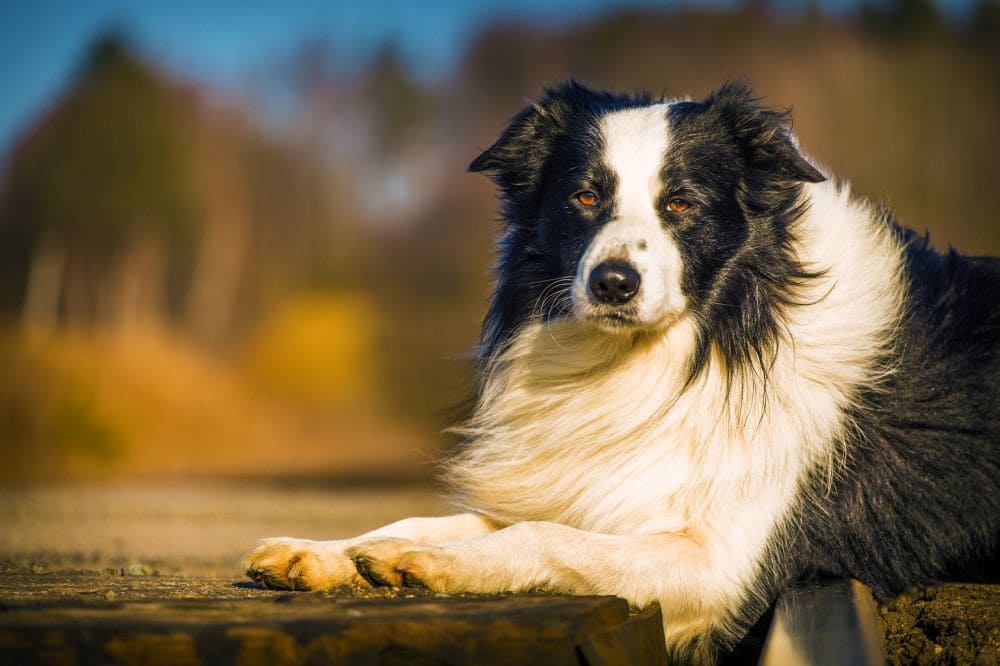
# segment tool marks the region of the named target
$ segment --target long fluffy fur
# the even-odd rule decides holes
[[[788,115],[764,107],[744,84],[728,84],[702,102],[661,100],[593,91],[570,81],[526,108],[469,168],[490,173],[499,189],[506,228],[500,240],[496,286],[483,329],[476,411],[459,430],[466,439],[442,469],[453,498],[468,513],[444,518],[410,519],[348,541],[267,540],[244,559],[249,576],[277,588],[320,589],[350,582],[381,584],[419,583],[440,591],[549,590],[618,595],[637,605],[660,602],[668,648],[679,659],[705,663],[736,643],[791,582],[818,575],[860,578],[881,598],[908,586],[951,576],[996,575],[1000,518],[1000,260],[939,254],[884,212],[851,195],[848,185],[831,180],[802,155],[788,128]],[[627,299],[601,298],[608,265],[635,275]]]
[[[600,533],[717,532],[719,565],[731,579],[724,610],[709,631],[725,645],[740,637],[746,626],[738,621],[748,605],[762,613],[773,593],[754,588],[749,582],[768,573],[757,569],[774,565],[762,557],[769,536],[789,515],[800,480],[807,472],[821,476],[827,485],[840,470],[845,454],[843,444],[858,426],[842,416],[848,408],[861,403],[860,386],[879,386],[890,370],[885,363],[902,311],[902,249],[894,234],[833,184],[810,186],[808,213],[798,221],[800,239],[792,248],[805,264],[829,267],[800,290],[801,303],[781,317],[773,352],[755,358],[756,367],[734,371],[719,351],[690,382],[688,377],[702,334],[692,319],[674,325],[665,335],[640,333],[629,336],[601,333],[566,318],[528,322],[486,367],[478,409],[464,429],[467,442],[445,471],[457,503],[500,524],[546,520]],[[839,231],[831,230],[824,211],[838,210]],[[670,636],[670,609],[684,605],[677,599],[664,599]],[[690,589],[692,607],[705,591]],[[869,239],[864,243],[843,243],[851,236]],[[685,644],[696,637],[681,635],[674,640]],[[826,484],[809,490],[823,494]]]
[[[733,260],[718,269],[705,294],[697,294],[685,318],[664,332],[623,334],[601,332],[551,307],[552,289],[537,296],[524,282],[526,276],[540,284],[560,284],[537,246],[541,227],[549,223],[537,200],[547,171],[527,144],[545,130],[558,132],[585,118],[648,105],[651,100],[600,95],[568,111],[585,93],[573,83],[548,95],[559,102],[515,119],[499,143],[512,153],[498,157],[492,148],[472,168],[492,170],[503,193],[508,228],[501,244],[497,288],[485,328],[479,405],[463,431],[467,441],[445,470],[457,503],[502,524],[546,520],[604,533],[713,532],[726,551],[722,575],[730,577],[726,608],[708,632],[722,645],[731,644],[772,601],[778,587],[797,577],[821,573],[858,576],[884,595],[996,550],[997,535],[997,413],[978,415],[975,449],[960,456],[943,453],[960,421],[942,420],[935,445],[941,462],[975,463],[975,477],[993,497],[974,499],[975,486],[946,487],[900,466],[913,431],[896,432],[899,441],[889,441],[882,429],[894,416],[885,407],[907,399],[899,389],[914,383],[914,372],[933,382],[945,380],[954,370],[943,366],[940,378],[921,371],[912,336],[928,335],[919,305],[922,276],[913,255],[927,254],[888,215],[851,196],[848,185],[815,177],[786,130],[787,115],[763,109],[739,83],[724,87],[702,104],[721,108],[714,116],[697,118],[696,140],[710,144],[732,138],[712,136],[711,122],[728,122],[731,133],[747,137],[738,157],[706,151],[697,157],[712,162],[727,157],[761,160],[738,184],[739,207],[751,229]],[[875,475],[896,475],[899,502],[911,492],[931,505],[933,492],[956,492],[973,512],[969,527],[952,531],[950,543],[936,544],[912,531],[924,510],[942,521],[962,520],[920,504],[908,508],[914,517],[873,512],[882,500]],[[997,342],[986,339],[980,376],[996,379]],[[897,551],[913,538],[925,549],[906,552],[916,562],[899,575]],[[852,524],[858,512],[844,503],[846,492],[866,503],[868,523]],[[668,610],[667,635],[681,645],[697,638],[671,632]],[[694,102],[670,105],[670,115],[680,117]],[[843,558],[843,554],[866,547],[887,551]],[[510,176],[512,163],[538,178]],[[997,407],[997,390],[989,387],[983,400]],[[876,466],[859,475],[857,461],[868,459]],[[663,599],[665,606],[678,607],[678,599]],[[544,306],[527,310],[533,297]]]

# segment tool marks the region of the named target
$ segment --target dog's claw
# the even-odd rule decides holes
[[[362,555],[351,557],[358,574],[373,586],[392,586],[391,582],[386,580],[377,574],[373,568],[373,563],[371,559]]]
[[[397,572],[401,575],[403,587],[421,588],[425,588],[427,587],[422,580],[412,573],[404,569],[397,569]]]

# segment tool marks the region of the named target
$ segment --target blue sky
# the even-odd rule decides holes
[[[124,30],[144,52],[178,73],[229,89],[238,89],[250,74],[264,70],[274,59],[289,55],[304,39],[326,37],[341,53],[356,54],[359,60],[389,39],[396,41],[421,73],[431,77],[445,73],[477,28],[494,16],[523,16],[537,20],[559,21],[560,16],[588,15],[604,5],[622,4],[621,0],[516,0],[512,1],[398,0],[303,1],[243,0],[239,2],[204,0],[0,0],[0,151],[63,88],[94,36],[113,26]]]
[[[421,75],[433,77],[445,74],[479,27],[496,17],[514,17],[555,24],[578,20],[613,6],[651,6],[673,4],[667,0],[451,0],[325,1],[221,0],[0,0],[0,153],[5,152],[12,139],[65,87],[92,38],[114,26],[124,31],[147,54],[179,74],[230,90],[238,90],[252,74],[265,71],[269,62],[290,54],[306,38],[326,37],[341,53],[356,54],[359,60],[389,40],[396,41]],[[851,0],[827,0],[821,4],[838,8],[851,4]],[[712,4],[731,4],[732,0],[718,0]],[[795,5],[787,0],[776,4]],[[947,4],[966,4],[958,0]]]

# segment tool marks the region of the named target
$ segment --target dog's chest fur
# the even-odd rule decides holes
[[[447,470],[459,503],[504,525],[529,520],[548,520],[603,533],[683,533],[718,541],[718,547],[755,551],[788,507],[804,472],[839,455],[832,445],[840,439],[844,407],[854,399],[852,387],[878,373],[877,360],[900,308],[900,291],[873,292],[865,278],[873,264],[890,274],[898,269],[898,249],[885,231],[874,246],[832,244],[822,213],[812,212],[801,221],[800,253],[811,262],[835,267],[813,285],[804,305],[788,317],[786,333],[766,374],[748,371],[727,377],[721,360],[716,359],[687,387],[684,382],[694,341],[693,322],[680,320],[664,334],[624,336],[601,332],[569,319],[529,323],[520,330],[488,372],[476,413],[464,431],[471,443]],[[846,202],[829,183],[810,192],[820,206]],[[872,224],[863,210],[840,224]]]

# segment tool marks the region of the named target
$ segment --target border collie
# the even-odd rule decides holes
[[[466,439],[443,468],[455,502],[467,512],[452,517],[407,519],[349,541],[264,540],[243,562],[249,576],[271,587],[319,590],[345,584],[417,584],[443,592],[551,591],[616,595],[638,606],[660,602],[668,647],[674,656],[704,663],[739,640],[787,584],[811,576],[857,577],[883,599],[910,585],[976,572],[996,573],[1000,507],[1000,260],[939,253],[803,157],[789,128],[789,115],[763,106],[744,83],[728,83],[701,102],[599,93],[569,81],[518,113],[496,143],[471,162],[470,171],[489,173],[498,186],[505,225],[499,248],[496,285],[482,334],[476,409],[461,431]]]

